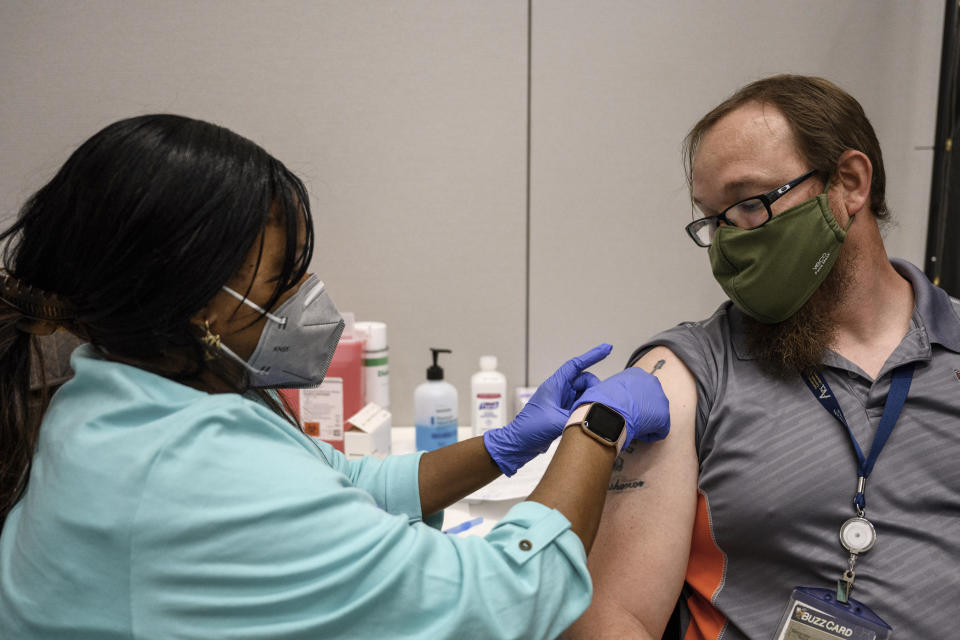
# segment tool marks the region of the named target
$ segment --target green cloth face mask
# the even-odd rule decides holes
[[[760,322],[769,324],[783,321],[795,314],[819,287],[834,266],[853,216],[845,229],[840,228],[829,206],[826,192],[829,182],[824,193],[787,210],[771,219],[763,226],[750,230],[727,226],[718,227],[708,252],[714,277],[738,308]]]

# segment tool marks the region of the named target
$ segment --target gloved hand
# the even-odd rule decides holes
[[[668,435],[670,427],[669,404],[656,377],[637,367],[631,367],[612,376],[592,386],[584,392],[576,402],[576,406],[588,403],[599,402],[616,411],[624,417],[627,431],[625,447],[636,439],[651,442],[663,439]]]
[[[550,445],[561,433],[575,402],[586,389],[599,382],[598,377],[584,370],[605,358],[613,350],[610,344],[602,344],[579,356],[568,360],[538,388],[516,418],[506,426],[486,431],[483,435],[485,447],[504,475],[511,476],[524,464],[539,454],[545,452]]]

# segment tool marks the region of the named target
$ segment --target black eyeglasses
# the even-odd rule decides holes
[[[814,169],[791,181],[766,193],[745,199],[734,204],[715,216],[708,216],[697,219],[687,225],[685,229],[696,244],[702,247],[709,247],[712,243],[715,234],[720,222],[742,229],[754,229],[764,225],[773,217],[771,205],[778,199],[805,180],[818,172]]]

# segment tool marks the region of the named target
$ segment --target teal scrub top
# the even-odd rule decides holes
[[[316,442],[258,402],[235,394],[207,394],[140,369],[99,358],[90,346],[81,346],[71,357],[75,376],[56,393],[45,416],[25,495],[10,513],[0,536],[0,637],[57,639],[170,638],[554,638],[586,609],[593,594],[583,546],[562,514],[532,501],[516,505],[485,538],[448,536],[422,522],[418,486],[419,454],[349,461],[326,443]]]

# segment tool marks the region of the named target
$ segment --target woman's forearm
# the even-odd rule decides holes
[[[582,432],[579,427],[570,427],[565,430],[552,460],[540,482],[528,499],[559,511],[571,522],[571,530],[579,536],[586,551],[590,551],[598,527],[606,496],[613,464],[616,457],[616,448],[602,445]]]
[[[588,552],[594,539],[605,499],[611,471],[616,455],[616,448],[601,445],[577,428],[570,428],[565,430],[553,459],[540,482],[528,499],[560,511],[571,523],[571,529],[579,536]],[[489,483],[502,473],[487,452],[481,436],[464,441],[426,453],[422,456],[419,469],[419,485],[422,514],[426,517],[450,505]]]
[[[426,453],[421,457],[419,469],[419,486],[422,515],[426,517],[450,505],[489,483],[500,475],[501,471],[488,453],[483,442],[483,437],[479,436]]]

